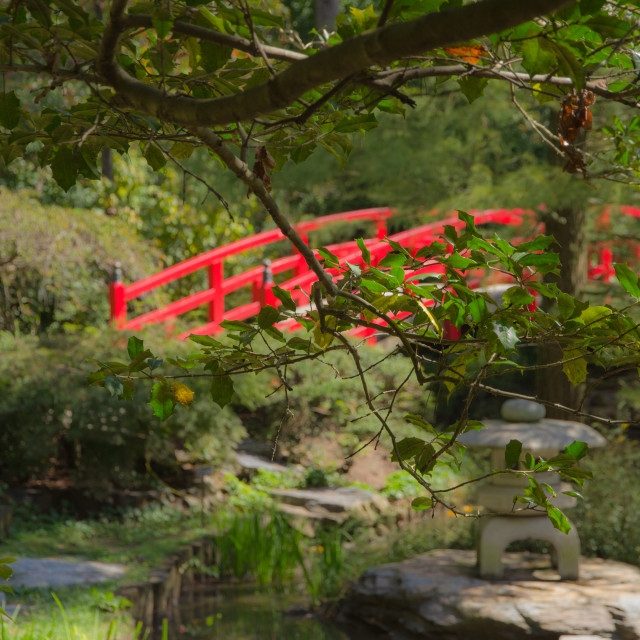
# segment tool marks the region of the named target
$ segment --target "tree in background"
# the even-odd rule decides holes
[[[589,307],[556,287],[532,278],[557,270],[558,258],[546,250],[554,240],[546,237],[516,248],[499,237],[488,242],[480,236],[471,217],[461,214],[461,229],[447,229],[446,243],[434,243],[412,256],[400,249],[377,267],[363,242],[362,265],[342,266],[325,250],[322,263],[297,235],[278,204],[272,173],[287,162],[304,162],[319,145],[344,160],[353,149],[352,134],[376,128],[379,113],[402,114],[416,105],[413,94],[459,90],[471,102],[481,98],[490,81],[506,83],[514,93],[514,105],[564,164],[565,171],[587,181],[593,173],[635,179],[638,121],[623,114],[607,148],[584,151],[580,140],[590,128],[594,101],[610,100],[634,111],[636,91],[632,51],[636,45],[638,8],[631,2],[545,0],[458,2],[391,0],[336,16],[337,32],[307,45],[287,28],[285,6],[274,4],[267,10],[258,2],[136,2],[112,0],[106,19],[100,19],[93,4],[60,0],[14,1],[0,13],[0,67],[6,76],[0,104],[0,151],[7,164],[33,150],[63,189],[71,188],[80,176],[96,178],[104,147],[123,155],[138,147],[153,170],[161,172],[170,161],[226,204],[213,176],[216,158],[254,194],[318,277],[307,322],[311,338],[287,340],[274,325],[295,307],[287,292],[278,291],[284,311],[267,306],[254,325],[228,325],[239,346],[233,350],[212,339],[199,338],[203,353],[182,365],[186,370],[199,360],[212,375],[212,396],[224,405],[233,393],[232,374],[273,367],[287,389],[285,366],[339,348],[350,352],[366,393],[368,385],[355,348],[343,334],[351,327],[382,320],[380,331],[396,336],[419,384],[437,381],[468,390],[459,420],[444,434],[413,417],[430,435],[423,439],[397,442],[385,418],[393,408],[366,394],[368,408],[391,438],[395,459],[425,487],[434,502],[443,500],[425,478],[436,463],[459,450],[456,439],[468,426],[468,410],[477,389],[492,389],[489,379],[499,367],[516,366],[508,358],[518,344],[561,342],[563,370],[574,385],[585,379],[587,361],[610,368],[620,364],[614,353],[637,359],[637,324],[626,314],[604,306]],[[121,397],[130,397],[136,384],[131,374],[146,370],[153,379],[152,406],[162,418],[190,399],[188,388],[154,372],[159,361],[134,338],[129,343],[130,364],[103,366],[91,379]],[[462,272],[482,267],[513,275],[505,309],[492,310],[487,295],[468,289]],[[557,133],[532,118],[515,96],[521,93],[555,101]],[[404,268],[439,264],[447,279],[418,285],[404,281]],[[530,289],[559,302],[556,315],[526,312],[532,300]],[[198,147],[213,156],[206,173],[197,176],[184,164]],[[472,329],[463,341],[446,341],[441,330],[445,320],[461,327],[471,319]],[[622,286],[639,298],[638,278],[623,264],[616,269]],[[529,498],[563,523],[533,478]],[[283,345],[259,354],[251,348],[253,340],[266,335]],[[412,320],[395,320],[393,314],[410,310]],[[569,476],[574,462],[564,460],[561,471]],[[435,375],[425,373],[426,366],[436,366]],[[437,302],[431,311],[421,300]]]

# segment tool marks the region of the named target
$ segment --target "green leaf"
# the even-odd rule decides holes
[[[225,47],[209,42],[203,40],[199,40],[201,61],[200,59],[200,64],[204,70],[210,73],[216,71],[225,65],[230,58],[233,50],[229,47]]]
[[[135,393],[136,387],[134,381],[130,379],[123,379],[121,380],[123,387],[123,389],[121,394],[120,399],[125,400],[129,400],[133,399]]]
[[[339,266],[339,258],[329,250],[323,247],[322,247],[317,250],[320,255],[324,258],[325,263],[325,267],[335,267]]]
[[[396,443],[396,447],[392,452],[391,457],[391,461],[398,461],[398,454],[402,460],[409,460],[422,452],[426,445],[426,441],[420,438],[414,437],[409,437],[401,440]]]
[[[486,315],[487,311],[486,303],[484,299],[480,296],[475,298],[468,304],[468,308],[471,315],[472,321],[477,324],[481,322]]]
[[[412,509],[417,510],[422,510],[429,509],[433,507],[433,500],[428,497],[417,497],[412,500],[411,505]]]
[[[210,390],[211,396],[214,402],[223,408],[230,402],[234,394],[234,384],[232,378],[228,374],[223,376],[217,376],[212,379]]]
[[[587,455],[589,447],[587,443],[580,441],[575,441],[569,445],[565,449],[565,453],[571,456],[575,461],[579,460],[583,458]]]
[[[75,185],[79,170],[75,159],[73,150],[66,145],[59,147],[51,163],[51,168],[53,177],[56,182],[64,191],[68,191],[71,187]]]
[[[152,357],[153,355],[151,351],[146,349],[140,352],[139,352],[133,357],[129,366],[129,372],[131,373],[141,371],[149,366],[147,359]]]
[[[296,336],[292,338],[287,342],[287,346],[295,350],[308,351],[315,352],[319,350],[313,345],[309,339],[304,339]]]
[[[577,461],[572,455],[566,454],[559,454],[553,457],[546,461],[546,464],[550,467],[555,467],[562,468],[566,467],[571,466]]]
[[[273,326],[269,326],[264,329],[265,333],[281,343],[286,343],[286,339],[284,335],[280,330]]]
[[[600,13],[592,17],[585,22],[586,25],[606,38],[617,39],[624,37],[629,32],[629,23],[613,16],[607,15],[604,13]],[[597,3],[601,4],[603,0],[598,0]],[[590,15],[590,11],[582,15]]]
[[[526,289],[516,286],[509,289],[502,294],[503,299],[507,305],[524,306],[532,304],[536,298]]]
[[[555,528],[564,533],[568,534],[572,527],[565,515],[558,508],[551,506],[547,506],[547,512],[548,516],[552,523]]]
[[[572,497],[580,499],[584,499],[584,497],[581,493],[576,491],[571,490],[569,491],[562,491],[561,493],[569,496]]]
[[[279,299],[283,306],[286,310],[295,311],[297,307],[295,303],[292,298],[290,291],[283,289],[276,285],[271,288],[271,292]]]
[[[158,39],[163,40],[167,38],[173,27],[173,21],[170,10],[161,9],[153,16],[152,21],[153,26],[156,31]]]
[[[362,278],[360,282],[360,287],[366,289],[375,293],[381,293],[389,291],[389,287],[386,286],[379,282],[375,280],[366,278]]]
[[[576,306],[576,300],[570,295],[560,291],[557,298],[558,309],[560,313],[560,318],[563,320],[567,320],[573,316],[574,310]]]
[[[456,269],[461,269],[463,270],[476,265],[475,261],[469,258],[464,257],[457,253],[453,253],[444,261],[447,266]]]
[[[127,348],[128,354],[131,360],[140,352],[144,351],[144,341],[134,336],[131,336],[128,341]]]
[[[522,449],[522,443],[517,440],[513,439],[506,445],[505,452],[505,468],[510,469],[515,468],[518,464],[521,455]]]
[[[492,329],[498,340],[506,352],[514,350],[519,341],[515,328],[504,320],[500,320],[492,323]]]
[[[563,353],[563,359],[577,358],[563,363],[563,371],[574,387],[585,381],[587,376],[587,363],[584,357],[576,357],[582,355],[580,351],[574,350],[565,350]]]
[[[104,384],[105,388],[109,391],[112,397],[119,397],[122,393],[123,389],[123,385],[120,379],[115,376],[106,376],[104,379]]]
[[[21,113],[20,106],[20,102],[14,91],[4,93],[0,91],[0,125],[10,130],[17,126],[19,122]]]
[[[362,256],[363,260],[366,265],[371,265],[371,256],[370,252],[367,248],[362,238],[357,238],[356,242],[361,251]]]
[[[540,236],[532,240],[522,243],[517,247],[519,251],[531,252],[532,251],[540,251],[545,250],[552,244],[556,242],[555,238],[552,236]]]
[[[270,328],[280,319],[280,312],[274,307],[270,305],[267,305],[260,310],[257,318],[258,324],[262,330]]]
[[[148,164],[154,171],[158,171],[166,165],[167,161],[165,156],[156,144],[150,143],[146,145],[144,152],[144,156]]]
[[[577,91],[581,91],[584,87],[585,81],[585,75],[581,64],[577,59],[571,50],[554,40],[547,41],[554,51],[559,64],[560,69],[563,75],[567,75],[572,78],[575,87]]]
[[[529,470],[533,469],[535,465],[535,458],[528,451],[525,455],[525,467]]]
[[[559,265],[559,256],[555,253],[534,253],[526,255],[517,262],[524,266],[533,266],[538,268],[543,267],[555,267]]]
[[[155,415],[162,420],[165,420],[173,414],[175,403],[169,384],[165,381],[158,381],[153,385],[149,404],[152,408]]]
[[[386,268],[392,267],[401,266],[405,264],[406,258],[402,253],[390,252],[380,261],[378,266]]]
[[[230,331],[250,331],[254,329],[253,325],[237,320],[225,320],[219,324],[221,327]]]
[[[563,469],[559,470],[560,476],[566,479],[570,479],[572,481],[576,483],[580,486],[583,486],[585,480],[589,480],[593,478],[593,476],[591,472],[581,467],[576,466],[571,468]]]
[[[629,293],[637,299],[640,299],[640,288],[638,275],[631,270],[626,263],[616,263],[614,266],[616,277],[620,285]]]
[[[557,65],[557,59],[556,52],[547,39],[539,37],[537,38],[529,38],[520,43],[518,47],[523,58],[522,65],[530,75],[549,73],[553,71]]]
[[[609,307],[595,305],[594,306],[590,306],[583,311],[579,317],[579,320],[586,325],[590,325],[597,324],[608,317],[613,313]]]
[[[467,99],[469,103],[472,103],[484,94],[484,90],[488,84],[488,79],[476,77],[467,76],[465,77],[458,78],[457,82],[463,94]]]
[[[217,349],[224,348],[224,345],[210,336],[206,335],[202,335],[190,334],[187,338],[192,341],[203,346],[210,347]]]
[[[351,118],[345,118],[336,125],[333,129],[334,132],[339,133],[346,133],[365,132],[377,127],[378,123],[374,113],[368,114]]]
[[[421,416],[416,414],[406,414],[404,417],[408,422],[417,426],[432,434],[436,434],[434,427]]]

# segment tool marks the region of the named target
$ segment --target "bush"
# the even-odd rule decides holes
[[[88,329],[70,334],[45,337],[16,337],[6,332],[0,335],[0,347],[5,355],[0,364],[0,481],[14,486],[32,481],[59,480],[95,498],[107,499],[114,491],[154,486],[148,473],[149,469],[174,486],[182,482],[175,452],[181,449],[192,462],[223,463],[239,440],[248,434],[273,441],[280,430],[279,443],[289,449],[301,439],[321,433],[344,431],[357,441],[380,430],[367,411],[361,389],[345,354],[334,353],[329,366],[308,360],[287,374],[293,389],[287,400],[282,391],[272,393],[279,381],[272,372],[236,377],[233,401],[222,409],[210,400],[208,378],[195,377],[184,380],[196,395],[189,411],[180,406],[166,422],[159,422],[148,405],[149,384],[141,382],[132,401],[117,401],[106,390],[86,386],[86,377],[95,367],[82,362],[89,356],[104,362],[126,360],[127,335],[111,330]],[[405,377],[408,365],[403,356],[390,356],[371,374],[370,389],[375,395],[392,389]],[[151,349],[164,354],[183,355],[195,350],[193,344],[167,339],[161,329],[140,334]],[[426,401],[417,394],[410,394],[401,409],[408,413],[425,413]],[[371,348],[361,350],[365,367],[384,358],[385,352]],[[397,434],[410,434],[415,428],[399,419],[393,421]],[[158,371],[164,375],[178,373],[165,363]],[[280,429],[282,419],[288,408],[294,416]],[[308,481],[316,485],[323,479],[311,477]]]
[[[634,564],[640,566],[640,495],[637,490],[640,485],[640,443],[628,440],[624,440],[609,445],[605,448],[588,455],[586,465],[594,473],[594,479],[584,486],[584,500],[580,500],[574,512],[570,517],[576,526],[581,539],[583,553]]]
[[[143,241],[122,221],[98,212],[54,206],[43,207],[28,191],[12,192],[0,187],[0,319],[0,329],[16,334],[35,334],[50,330],[58,330],[66,324],[79,325],[105,325],[109,318],[108,285],[112,278],[116,262],[120,263],[124,276],[133,281],[158,270],[159,252]]]
[[[149,388],[142,384],[131,402],[113,400],[104,390],[86,386],[86,376],[92,370],[82,362],[88,355],[107,360],[118,360],[126,344],[126,335],[113,331],[86,330],[75,335],[61,335],[45,340],[16,338],[4,333],[2,346],[5,357],[0,360],[0,452],[0,481],[15,485],[35,480],[60,479],[94,498],[107,499],[114,490],[137,488],[150,485],[149,469],[174,482],[179,481],[175,450],[184,449],[196,459],[211,462],[222,462],[245,432],[239,419],[230,408],[221,409],[210,401],[204,382],[193,379],[196,398],[189,411],[182,411],[162,424],[147,405]],[[175,352],[182,347],[175,340],[166,345],[166,337],[162,348]]]

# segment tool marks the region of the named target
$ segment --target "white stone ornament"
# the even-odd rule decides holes
[[[503,420],[511,422],[533,422],[538,421],[544,418],[546,414],[546,410],[544,406],[533,401],[522,399],[509,399],[502,404],[501,411],[501,416]]]

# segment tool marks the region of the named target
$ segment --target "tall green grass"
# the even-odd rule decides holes
[[[30,621],[24,620],[18,607],[10,619],[0,615],[0,640],[147,640],[150,630],[144,629],[142,623],[138,623],[133,629],[129,620],[118,615],[114,616],[106,616],[96,609],[93,613],[93,620],[89,625],[84,619],[78,624],[69,614],[56,594],[50,593],[57,606],[57,610],[53,610],[49,618]],[[163,620],[162,640],[168,640],[168,625]]]
[[[233,518],[226,532],[217,538],[217,566],[220,577],[230,575],[236,578],[254,577],[260,585],[282,583],[292,579],[299,564],[298,559],[301,555],[301,549],[304,545],[304,535],[290,525],[285,515],[275,511],[268,514],[255,513],[250,515],[238,515]]]

